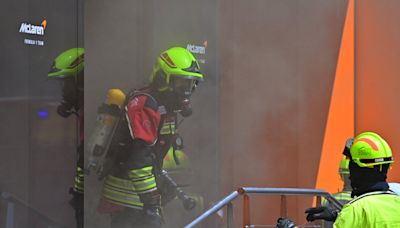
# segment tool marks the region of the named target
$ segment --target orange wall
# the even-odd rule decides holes
[[[347,1],[320,1],[316,0],[300,1],[242,1],[238,0],[230,1],[222,0],[220,8],[219,44],[220,50],[219,66],[220,80],[220,146],[222,166],[221,180],[222,184],[221,197],[241,186],[270,187],[291,187],[314,188],[316,181],[328,112],[337,63]],[[278,199],[257,197],[252,200],[252,221],[257,224],[274,224],[279,214]],[[289,216],[299,221],[304,221],[303,210],[312,201],[290,199]],[[237,211],[237,219],[241,219],[241,212]]]
[[[398,119],[400,108],[397,93],[400,89],[400,31],[398,27],[400,2],[393,0],[375,1],[371,0],[355,1],[355,7],[349,9],[346,29],[344,25],[348,1],[323,2],[319,1],[222,1],[220,17],[220,54],[219,65],[221,92],[220,102],[222,182],[222,196],[240,186],[322,188],[333,192],[340,188],[339,178],[336,173],[341,151],[346,138],[364,131],[374,131],[382,135],[392,147],[395,160],[400,156],[400,141],[396,138],[400,133],[400,123]],[[258,198],[252,201],[252,221],[256,224],[272,222],[279,213],[278,200]],[[300,199],[290,202],[289,216],[300,222],[304,222],[303,210],[312,201]],[[395,162],[388,181],[400,182],[400,162]],[[242,212],[237,209],[237,219],[240,220]]]
[[[400,31],[399,26],[400,16],[399,12],[400,6],[400,2],[395,0],[386,0],[380,1],[365,0],[361,1],[356,1],[356,16],[355,20],[356,36],[356,50],[355,54],[356,60],[356,119],[356,132],[368,131],[374,131],[380,134],[388,141],[392,148],[394,155],[395,162],[389,176],[389,181],[395,181],[400,182],[400,142],[399,138],[400,132],[400,120],[399,122],[400,110],[399,94],[400,88]]]

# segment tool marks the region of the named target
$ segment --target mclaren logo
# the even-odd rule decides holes
[[[196,45],[192,44],[188,44],[186,49],[190,51],[191,53],[196,54],[205,54],[206,49],[207,45],[207,41],[204,41],[203,46]]]
[[[39,35],[43,36],[46,28],[47,22],[46,20],[43,20],[41,24],[42,25],[35,25],[28,23],[21,23],[21,25],[19,31],[21,33],[31,34],[35,35]]]

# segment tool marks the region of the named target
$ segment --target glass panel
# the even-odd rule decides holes
[[[175,156],[183,164],[189,160],[190,166],[180,171],[170,170],[170,175],[187,195],[196,200],[197,206],[192,210],[187,211],[183,208],[182,200],[177,199],[173,200],[163,207],[165,223],[166,227],[181,227],[186,224],[217,199],[218,182],[217,123],[217,109],[218,85],[216,61],[217,51],[216,22],[217,1],[176,0],[172,1],[127,1],[118,3],[101,0],[94,2],[87,2],[85,9],[86,76],[85,81],[85,127],[86,137],[90,137],[96,127],[96,119],[98,107],[103,103],[106,97],[107,90],[111,88],[118,88],[127,93],[134,88],[138,89],[147,84],[154,65],[158,56],[165,50],[172,47],[178,46],[188,50],[196,57],[200,65],[200,71],[204,74],[205,80],[200,83],[190,98],[192,111],[192,116],[185,118],[178,114],[178,122],[185,119],[178,127],[178,132],[183,137],[185,157],[179,152],[166,154],[165,160],[175,166]],[[96,213],[104,183],[98,181],[93,170],[86,180],[85,191],[85,210],[86,226],[91,227],[110,227],[110,215]],[[163,125],[162,132],[171,132],[172,125]],[[155,99],[162,99],[169,95],[165,94]],[[172,53],[169,57],[174,60]],[[190,64],[184,68],[192,67]]]
[[[73,211],[68,202],[71,197],[68,190],[73,184],[76,162],[77,134],[77,124],[76,117],[62,118],[57,114],[56,110],[61,98],[61,87],[57,81],[48,79],[47,74],[56,56],[66,49],[82,45],[82,23],[81,16],[82,8],[77,1],[46,0],[42,1],[36,1],[17,0],[2,2],[1,13],[3,19],[0,24],[4,32],[1,37],[3,57],[0,64],[0,103],[2,107],[0,111],[0,153],[2,157],[0,161],[0,190],[2,194],[0,201],[0,227],[14,228],[59,226],[60,227],[75,227]]]

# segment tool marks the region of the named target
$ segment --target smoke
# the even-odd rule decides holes
[[[315,1],[304,2],[282,1],[254,1],[250,2],[236,1],[191,1],[175,0],[167,2],[145,1],[124,1],[114,5],[105,1],[88,4],[85,18],[87,31],[86,40],[87,54],[85,86],[86,116],[86,129],[90,131],[94,122],[96,107],[103,101],[106,90],[112,87],[127,89],[140,87],[145,83],[157,55],[167,48],[178,45],[184,47],[188,44],[200,45],[207,41],[206,54],[196,56],[205,59],[205,63],[200,65],[206,77],[192,96],[194,114],[183,122],[179,130],[184,139],[186,152],[192,163],[194,184],[187,190],[203,198],[205,207],[240,186],[277,187],[304,187],[313,188],[329,103],[330,91],[333,80],[344,12],[345,1],[331,3]],[[279,213],[278,201],[260,199],[254,206],[254,218],[258,221],[271,223]],[[168,206],[168,215],[174,223],[166,224],[177,227],[187,222],[195,215],[184,212],[177,202]],[[301,207],[295,199],[289,203],[291,215],[297,220],[295,212]],[[99,217],[92,212],[86,222],[90,227]],[[96,227],[107,227],[107,224],[96,224]],[[267,211],[271,212],[271,216],[265,216]],[[88,211],[95,206],[89,205]]]

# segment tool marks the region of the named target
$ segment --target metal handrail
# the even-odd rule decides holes
[[[27,208],[36,215],[42,219],[47,223],[49,228],[67,228],[63,225],[62,225],[51,219],[46,215],[34,208],[26,202],[23,200],[19,198],[8,192],[1,192],[1,198],[3,198],[8,203],[7,212],[6,224],[6,228],[13,228],[14,224],[14,203],[16,203],[23,206]]]
[[[203,221],[211,215],[215,213],[221,209],[225,206],[228,206],[229,213],[227,213],[228,227],[231,227],[233,219],[233,211],[230,207],[233,205],[230,203],[240,195],[244,195],[244,213],[243,217],[244,227],[250,224],[249,208],[249,202],[248,195],[258,194],[271,195],[280,195],[283,197],[281,202],[286,202],[284,196],[293,195],[304,195],[321,197],[321,196],[328,200],[328,202],[340,211],[343,205],[338,201],[334,197],[324,190],[314,189],[292,188],[263,188],[247,187],[243,187],[231,193],[213,206],[207,210],[190,223],[185,226],[185,228],[191,228],[197,225]],[[318,203],[320,203],[320,199],[317,199]]]

